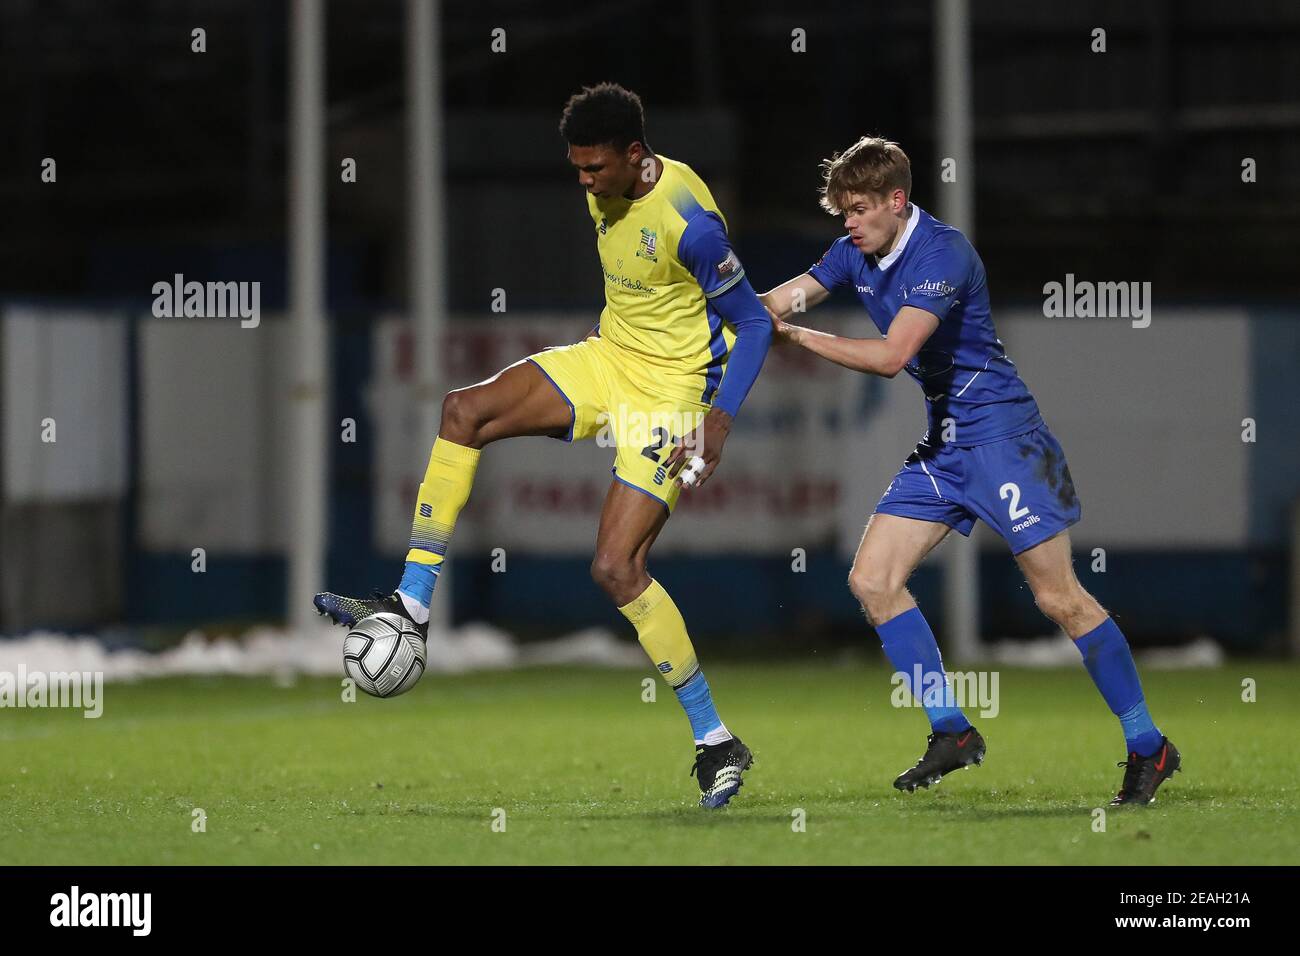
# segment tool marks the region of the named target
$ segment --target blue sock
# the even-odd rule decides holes
[[[441,565],[428,565],[415,562],[407,561],[402,579],[398,590],[412,598],[427,608],[431,603],[434,590]]]
[[[686,713],[697,745],[703,743],[714,744],[724,742],[732,737],[720,718],[713,703],[709,686],[702,672],[697,670],[695,674],[674,690]]]
[[[923,705],[934,731],[960,733],[971,726],[959,708],[955,706],[934,635],[919,608],[915,607],[875,627],[885,652],[896,672],[904,675],[906,685],[914,698]],[[918,672],[922,686],[915,686]]]
[[[1153,723],[1145,702],[1138,673],[1127,641],[1112,619],[1108,617],[1097,627],[1074,641],[1087,669],[1110,709],[1120,719],[1128,751],[1150,757],[1161,747],[1163,736]]]

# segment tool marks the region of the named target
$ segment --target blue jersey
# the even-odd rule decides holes
[[[1036,403],[996,335],[991,316],[985,269],[976,251],[963,234],[914,205],[897,248],[882,258],[862,254],[846,235],[835,242],[809,273],[828,290],[851,285],[877,328],[885,337],[897,312],[906,304],[933,313],[939,320],[938,327],[905,369],[923,388],[930,426],[922,442],[934,446],[949,444],[968,448],[1024,434],[1043,424]]]

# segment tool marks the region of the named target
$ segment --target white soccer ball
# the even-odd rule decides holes
[[[408,691],[418,682],[426,667],[426,643],[412,622],[395,613],[381,612],[365,618],[358,622],[346,636],[343,647],[344,670],[365,693],[382,698],[395,697]]]

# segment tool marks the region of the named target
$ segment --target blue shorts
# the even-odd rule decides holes
[[[1081,509],[1062,448],[1045,424],[1026,434],[973,447],[917,445],[877,505],[876,512],[945,524],[968,537],[977,517],[983,520],[1006,540],[1015,555],[1050,538],[1081,520]]]

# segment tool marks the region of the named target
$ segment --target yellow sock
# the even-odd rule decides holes
[[[410,549],[406,557],[407,571],[400,589],[427,606],[430,600],[438,569],[444,560],[457,517],[468,500],[481,450],[459,445],[440,437],[434,443],[423,481],[419,488],[410,541]],[[424,573],[419,569],[410,565],[423,566]]]
[[[652,579],[650,584],[642,594],[618,610],[635,626],[640,644],[671,687],[678,688],[696,674],[699,668],[694,647],[688,635],[683,617],[667,592],[658,582]]]

